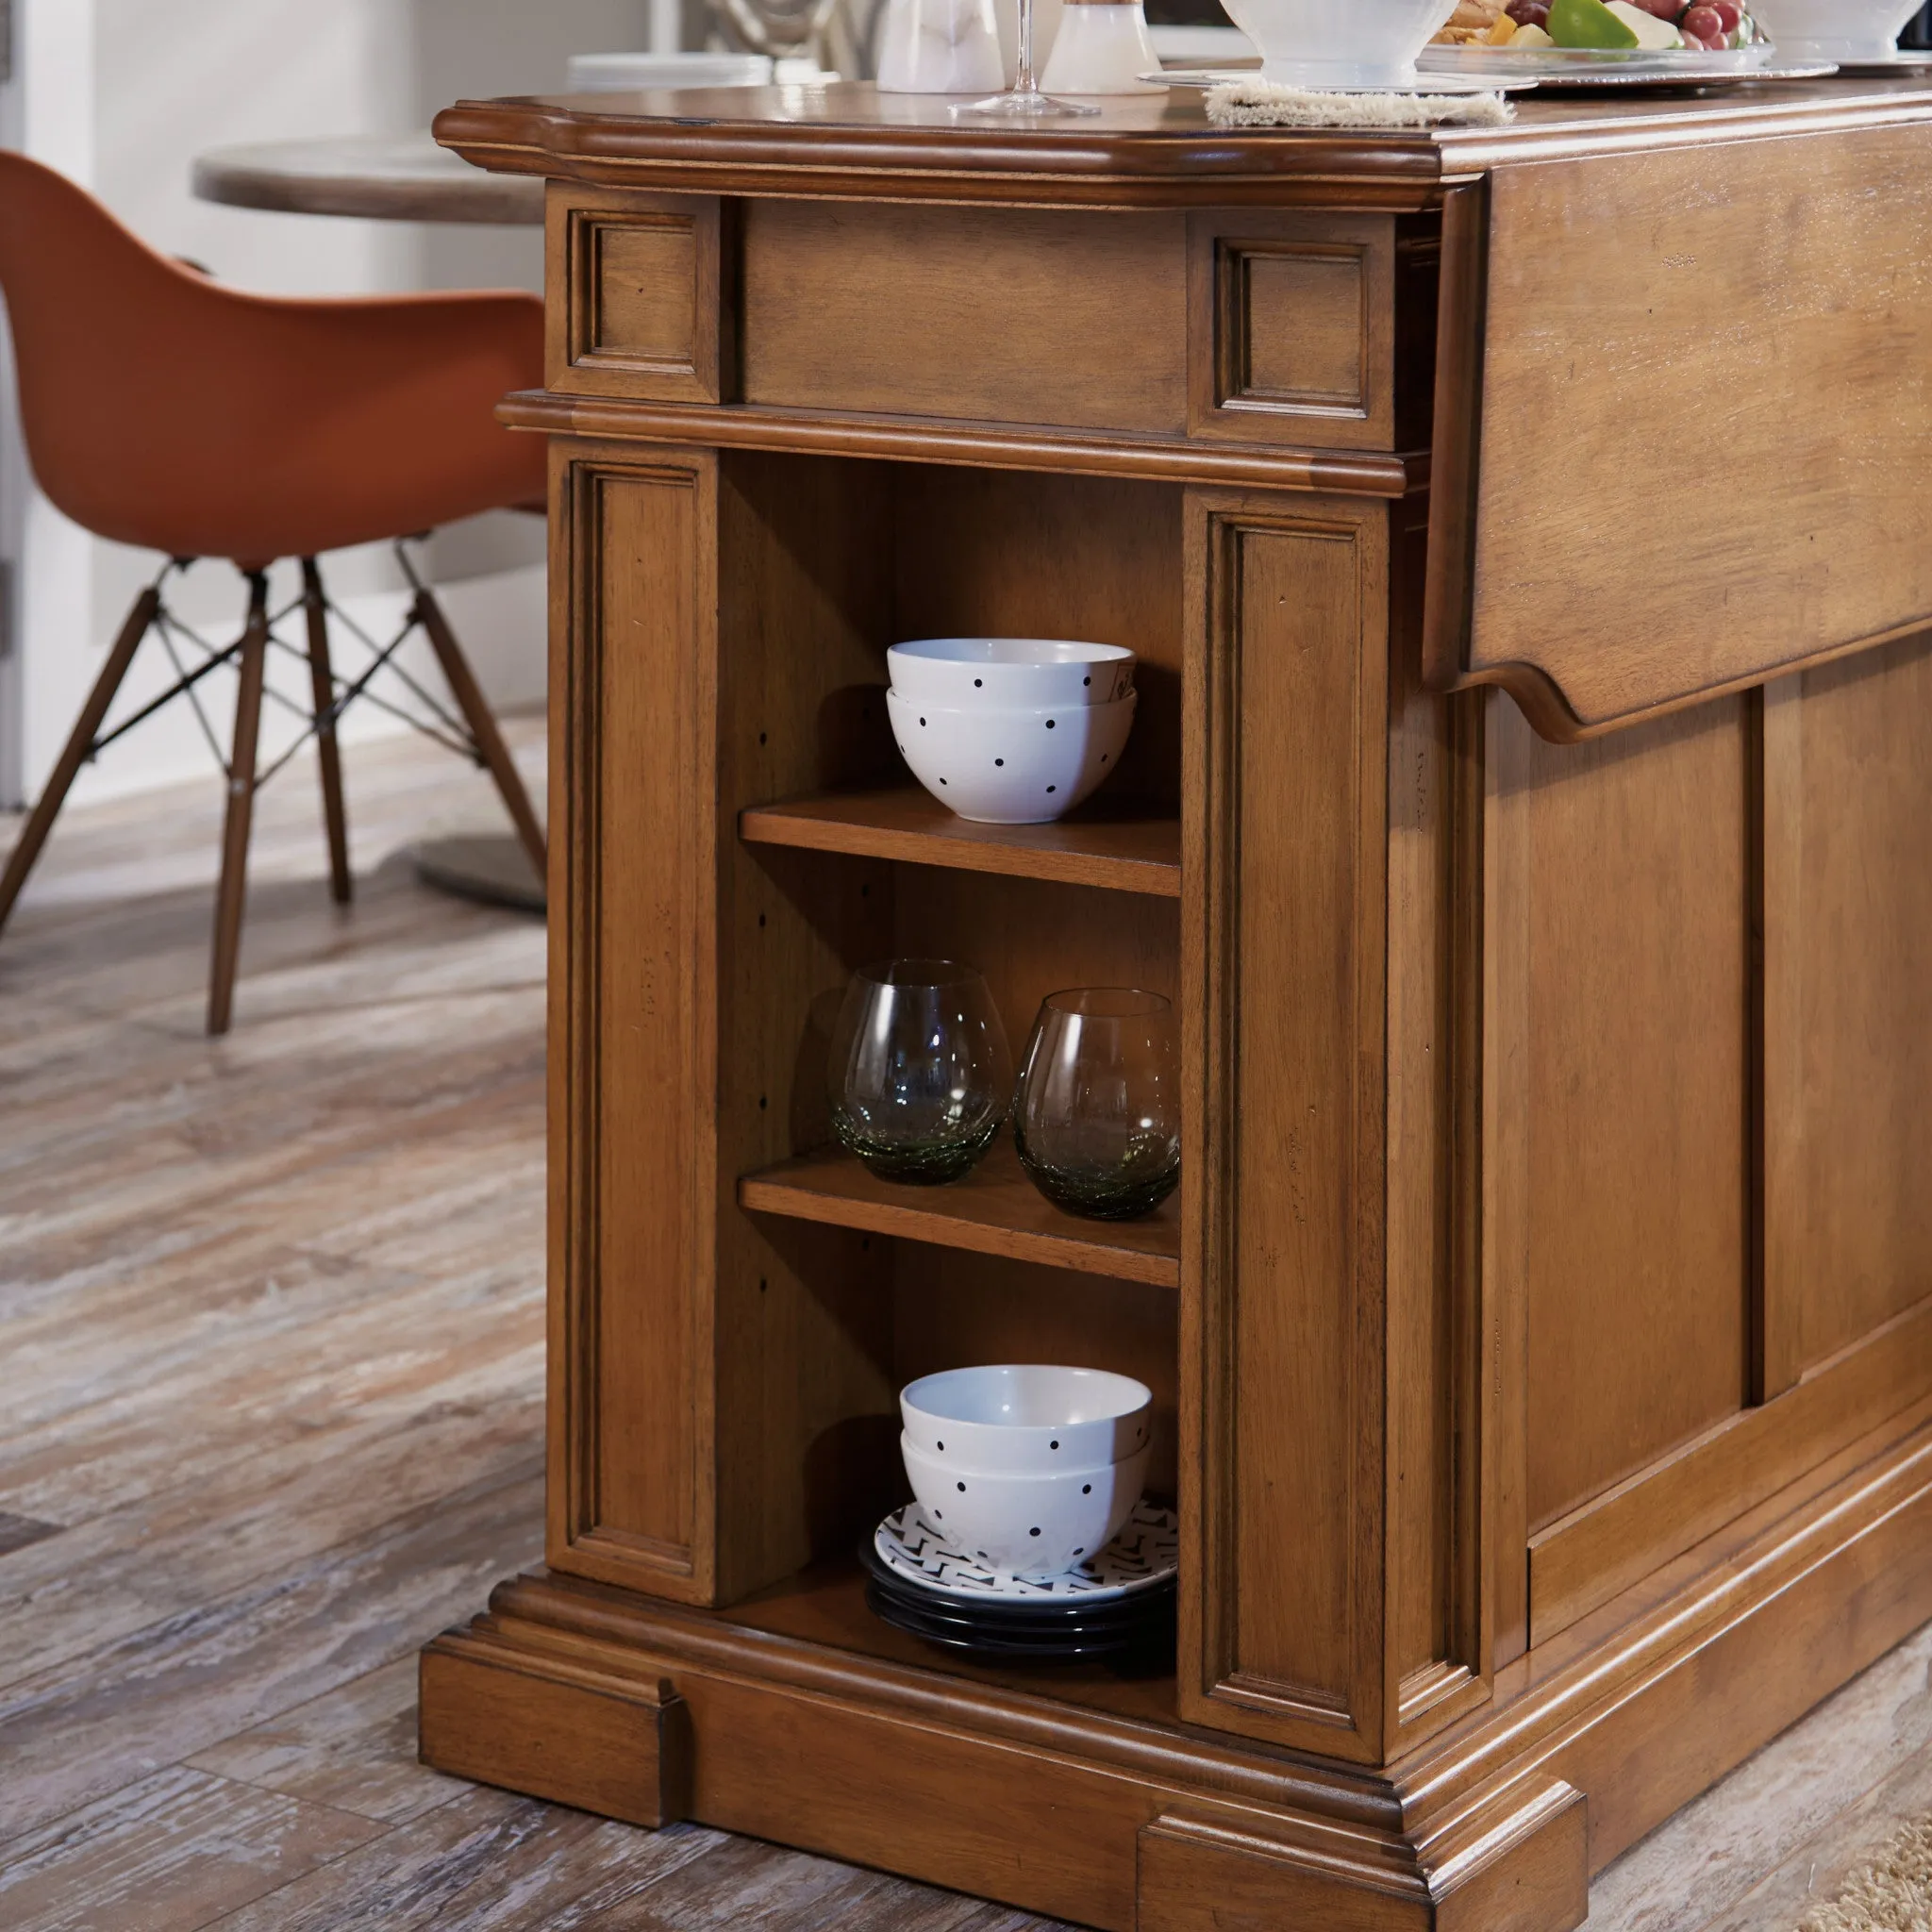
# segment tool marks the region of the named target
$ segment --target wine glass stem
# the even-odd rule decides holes
[[[1032,54],[1032,0],[1018,0],[1018,49],[1017,71],[1012,90],[1017,92],[1030,93],[1036,91]]]

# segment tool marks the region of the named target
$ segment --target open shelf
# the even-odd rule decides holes
[[[1172,1725],[1176,1723],[1176,1680],[1173,1673],[1141,1674],[1102,1661],[1020,1663],[980,1661],[941,1646],[928,1644],[880,1621],[865,1604],[863,1574],[854,1556],[821,1561],[747,1600],[712,1614],[724,1621],[974,1682],[991,1684],[1150,1723]]]
[[[887,790],[825,793],[747,809],[741,814],[740,834],[746,841],[1173,897],[1180,893],[1180,836],[1177,817],[1155,806],[1109,805],[1087,808],[1055,823],[1028,825],[987,825],[960,818],[915,785]]]
[[[1180,1284],[1180,1224],[1178,1193],[1143,1220],[1122,1223],[1089,1221],[1069,1214],[1047,1202],[1025,1176],[1008,1138],[1004,1133],[988,1156],[962,1180],[934,1188],[880,1181],[842,1150],[830,1148],[749,1174],[739,1182],[739,1203],[747,1209],[840,1225],[985,1254],[1177,1289]]]

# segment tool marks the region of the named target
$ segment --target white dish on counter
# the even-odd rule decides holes
[[[1232,22],[1252,42],[1261,57],[1261,73],[1270,81],[1302,88],[1350,91],[1412,91],[1417,85],[1416,60],[1423,48],[1452,15],[1457,0],[1226,0],[1225,9]]]
[[[704,52],[672,53],[631,52],[571,56],[567,64],[567,86],[570,92],[616,92],[651,89],[761,87],[772,83],[774,63],[772,56]]]
[[[931,1455],[902,1433],[900,1452],[923,1517],[961,1548],[1001,1574],[1056,1574],[1104,1550],[1128,1520],[1142,1492],[1149,1452],[1146,1446],[1116,1462],[1041,1474],[987,1471],[960,1467],[954,1459]]]
[[[916,778],[931,794],[961,817],[978,823],[1016,824],[1051,823],[1085,800],[1116,768],[1131,729],[1139,694],[1132,691],[1110,703],[987,709],[941,706],[888,691],[887,707],[896,743]]]
[[[1880,60],[1897,52],[1897,36],[1920,9],[1923,0],[1753,0],[1751,12],[1769,34],[1782,55],[1794,59],[1820,59],[1837,62]]]
[[[1106,1370],[1040,1364],[991,1364],[942,1371],[915,1380],[900,1391],[900,1407],[905,1433],[915,1445],[937,1459],[990,1471],[1036,1474],[1111,1463],[1146,1449],[1150,1439],[1152,1394],[1143,1382]]]

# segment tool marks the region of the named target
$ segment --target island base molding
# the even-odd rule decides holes
[[[435,1640],[423,1654],[422,1757],[437,1769],[647,1825],[686,1818],[1121,1932],[1269,1931],[1332,1924],[1362,1932],[1566,1932],[1585,1920],[1589,1875],[1932,1616],[1932,1421],[1923,1416],[1867,1457],[1849,1454],[1793,1507],[1791,1491],[1639,1590],[1497,1677],[1497,1702],[1388,1771],[1372,1773],[1026,1690],[1023,1680],[954,1675],[758,1627],[736,1613],[692,1609],[544,1571],[505,1582],[485,1615]]]

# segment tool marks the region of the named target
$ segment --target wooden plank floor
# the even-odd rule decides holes
[[[418,886],[396,850],[408,838],[493,820],[484,780],[411,741],[353,748],[348,776],[359,903],[345,915],[327,905],[310,772],[293,765],[261,805],[235,1032],[212,1044],[201,1033],[219,794],[214,783],[74,813],[60,827],[0,953],[0,1925],[11,1932],[132,1932],[596,1928],[1040,1932],[1046,1921],[694,1826],[654,1835],[439,1777],[413,1761],[413,1651],[541,1550],[542,941],[537,922],[441,898]],[[1932,1812],[1932,1632],[1922,1633],[1601,1876],[1590,1923],[1601,1932],[1736,1932],[1789,1926],[1905,1817]],[[541,741],[527,722],[512,734],[534,778]]]

